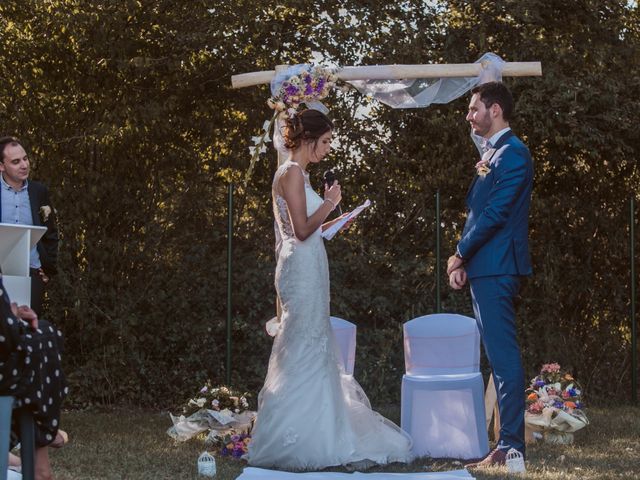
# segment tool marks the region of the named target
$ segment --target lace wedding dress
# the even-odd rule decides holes
[[[278,242],[276,248],[278,257],[275,278],[276,288],[281,306],[281,314],[269,362],[266,380],[258,398],[258,414],[249,447],[248,460],[250,465],[291,470],[316,470],[331,466],[374,462],[380,464],[411,461],[411,439],[399,427],[372,410],[363,390],[353,377],[344,373],[331,329],[329,307],[329,275],[327,258],[320,228],[303,242],[294,236],[286,202],[280,194],[279,179],[288,168],[302,168],[296,163],[287,161],[275,173],[272,192]],[[311,187],[304,171],[307,215],[312,215],[323,201]]]

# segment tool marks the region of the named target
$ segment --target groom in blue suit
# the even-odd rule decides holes
[[[528,222],[533,176],[533,164],[529,150],[511,130],[509,124],[514,108],[513,98],[505,85],[499,82],[489,82],[473,88],[467,118],[474,132],[486,140],[486,152],[476,166],[477,173],[472,182],[467,195],[468,214],[462,237],[457,246],[455,254],[449,259],[447,271],[451,287],[460,290],[469,279],[474,312],[497,388],[501,424],[500,435],[496,448],[483,460],[468,466],[483,467],[504,464],[507,451],[512,447],[524,454],[524,414],[525,408],[524,377],[516,329],[514,301],[519,291],[521,277],[532,273],[528,244]]]

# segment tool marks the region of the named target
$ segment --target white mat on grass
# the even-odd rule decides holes
[[[250,467],[246,467],[243,472],[236,480],[347,480],[452,480],[474,480],[467,470],[459,470],[444,472],[404,473],[366,473],[356,472],[352,473],[320,472],[294,473]]]

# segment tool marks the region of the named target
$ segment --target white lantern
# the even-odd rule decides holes
[[[216,464],[214,456],[205,451],[199,456],[197,463],[198,467],[198,474],[205,476],[214,477],[216,474]]]
[[[517,450],[512,448],[507,452],[506,459],[506,463],[507,469],[509,473],[524,473],[526,470],[523,454]]]

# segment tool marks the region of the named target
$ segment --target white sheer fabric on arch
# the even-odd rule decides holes
[[[446,104],[458,98],[471,90],[477,85],[492,81],[502,81],[502,70],[505,63],[498,55],[489,52],[484,54],[475,63],[483,63],[483,68],[477,77],[416,79],[398,80],[361,80],[348,82],[364,95],[369,95],[379,101],[393,108],[425,108],[432,104]],[[484,146],[484,139],[470,132],[471,138],[482,156]]]
[[[327,259],[320,228],[304,241],[298,240],[294,235],[286,203],[278,187],[280,176],[290,168],[300,168],[295,162],[287,161],[276,171],[273,187],[274,212],[281,239],[278,252],[275,282],[282,309],[280,323],[275,330],[275,337],[265,382],[258,399],[258,416],[253,431],[248,456],[249,465],[290,470],[315,470],[327,467],[370,461],[380,464],[411,461],[411,440],[400,428],[372,410],[364,392],[353,376],[345,374],[332,331],[329,312],[329,275]],[[312,215],[323,201],[311,187],[305,174],[305,192],[308,215]]]
[[[502,76],[502,69],[505,62],[497,55],[492,53],[486,53],[474,63],[481,63],[485,66],[478,77],[413,79],[401,80],[392,79],[388,80],[359,80],[349,81],[360,93],[371,96],[377,100],[393,108],[424,108],[432,104],[444,104],[452,101],[468,92],[477,85],[491,81],[500,81]],[[393,77],[390,69],[389,78]]]

